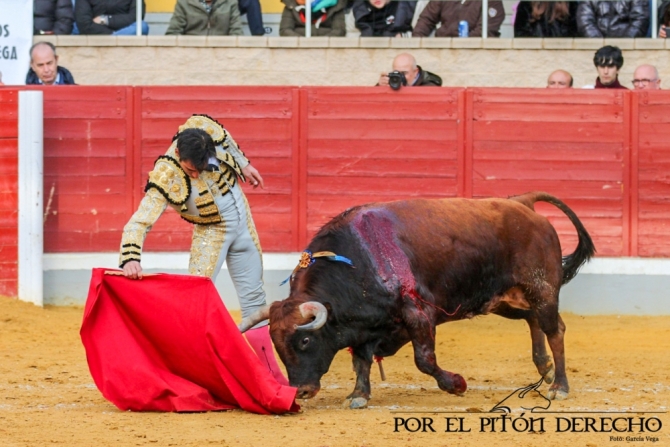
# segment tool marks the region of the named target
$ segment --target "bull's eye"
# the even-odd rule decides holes
[[[304,348],[309,344],[310,340],[310,338],[308,337],[306,337],[301,340],[301,347]]]

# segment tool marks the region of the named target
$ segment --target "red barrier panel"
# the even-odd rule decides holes
[[[46,252],[117,251],[121,230],[142,197],[146,177],[156,157],[165,152],[178,126],[193,113],[207,113],[223,123],[265,178],[266,191],[246,188],[265,251],[301,251],[320,225],[349,206],[371,201],[385,201],[411,197],[508,196],[539,188],[557,196],[573,207],[593,236],[600,256],[670,256],[670,209],[668,205],[670,120],[667,116],[668,94],[576,90],[557,92],[541,89],[466,89],[432,88],[392,90],[371,88],[223,87],[45,87],[45,202],[48,206],[45,246]],[[147,251],[180,251],[189,249],[191,228],[170,211],[160,220],[147,240]],[[557,228],[566,251],[573,250],[575,231],[559,210],[550,206],[537,206]]]
[[[632,255],[650,257],[670,257],[670,92],[664,91],[639,92],[633,97],[634,115],[637,119],[634,123],[633,149],[635,153],[633,159],[635,163],[632,168],[633,214],[632,228],[633,250]]]
[[[116,251],[119,247],[121,230],[129,218],[132,206],[132,191],[129,184],[133,151],[132,106],[132,87],[96,87],[60,86],[56,88],[43,88],[44,96],[44,158],[45,252],[77,252]]]
[[[305,90],[306,114],[301,129],[306,145],[306,170],[301,179],[306,188],[299,190],[306,196],[300,213],[307,216],[306,235],[301,241],[301,249],[325,222],[349,207],[373,201],[387,201],[413,197],[454,197],[458,195],[458,165],[459,119],[459,97],[465,89],[407,89],[389,94],[389,89],[353,88],[310,88]]]
[[[532,190],[542,190],[558,197],[573,209],[592,235],[599,255],[620,256],[628,254],[628,199],[623,187],[629,155],[629,109],[626,102],[630,96],[621,90],[572,91],[568,94],[564,91],[549,89],[536,89],[530,95],[528,89],[474,89],[468,91],[468,105],[472,104],[472,132],[467,137],[466,157],[472,160],[471,178],[465,191],[472,189],[472,197],[509,196]],[[576,245],[576,234],[573,226],[561,211],[550,205],[541,204],[535,207],[549,218],[558,231],[565,253],[573,252]]]
[[[11,296],[16,296],[18,292],[18,213],[17,209],[18,199],[18,90],[3,88],[0,92],[0,295]]]

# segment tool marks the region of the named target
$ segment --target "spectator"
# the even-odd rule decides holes
[[[613,1],[588,1],[580,2],[577,11],[577,24],[579,36],[584,37],[625,37],[630,38],[646,36],[650,23],[648,0],[617,0]]]
[[[38,42],[31,47],[30,52],[31,63],[26,78],[26,85],[74,85],[75,83],[72,75],[69,70],[58,65],[58,58],[55,46],[48,42]]]
[[[464,2],[439,0],[430,2],[421,13],[413,32],[413,37],[429,37],[439,22],[440,26],[435,33],[435,37],[458,37],[459,21],[467,21],[469,26],[469,37],[482,37],[482,2],[477,0]],[[500,37],[499,29],[505,17],[502,0],[491,0],[488,5],[488,37]]]
[[[661,24],[658,35],[661,38],[668,38],[668,31],[670,27],[670,0],[665,0],[660,4],[658,11],[658,19]]]
[[[417,1],[367,0],[355,0],[352,8],[356,26],[360,31],[361,37],[379,36],[392,37],[410,37],[412,30],[411,24]]]
[[[552,88],[556,89],[563,88],[571,88],[573,85],[573,79],[570,73],[564,70],[559,69],[552,72],[548,78],[547,83],[547,88]]]
[[[311,17],[313,24],[311,30],[311,36],[345,36],[346,32],[345,17],[344,10],[347,4],[347,0],[316,0],[312,5],[312,13]],[[285,6],[281,19],[279,32],[280,36],[305,36],[305,0],[282,0]]]
[[[598,50],[595,54],[593,61],[597,69],[598,75],[595,86],[596,89],[604,88],[611,89],[627,89],[619,83],[618,76],[619,71],[623,65],[624,61],[621,51],[618,47],[612,46],[604,46]]]
[[[263,23],[261,6],[259,0],[238,0],[238,8],[241,16],[246,14],[250,33],[255,36],[263,36],[266,32]]]
[[[533,37],[537,38],[546,37],[560,37],[569,38],[577,36],[577,31],[576,16],[578,3],[574,1],[544,2],[546,1],[521,1],[518,6],[516,16],[514,23],[514,37]]]
[[[637,67],[634,73],[633,80],[632,82],[635,90],[660,90],[660,85],[661,81],[659,78],[658,72],[655,66],[647,64],[644,64]]]
[[[72,0],[34,0],[33,11],[33,29],[34,35],[68,35],[72,33],[74,18]]]
[[[136,35],[136,0],[76,0],[74,12],[78,32],[83,35]],[[142,20],[142,34],[147,35],[149,29],[148,24]],[[142,17],[144,18],[146,7],[143,0],[142,1]]]
[[[174,12],[166,32],[167,35],[244,35],[237,0],[177,0]]]
[[[392,66],[393,70],[402,73],[406,82],[402,85],[411,86],[442,86],[442,81],[441,77],[433,73],[424,70],[418,66],[414,57],[408,53],[402,53],[394,58]],[[376,86],[389,86],[389,78],[387,73],[382,73]]]

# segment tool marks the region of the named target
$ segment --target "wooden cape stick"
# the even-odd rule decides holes
[[[124,272],[120,270],[107,270],[103,273],[106,275],[110,275],[123,276]],[[143,273],[142,275],[143,277],[160,275],[160,273]]]

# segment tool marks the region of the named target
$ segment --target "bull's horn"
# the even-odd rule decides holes
[[[252,314],[245,318],[239,323],[238,328],[242,334],[252,327],[261,322],[269,319],[269,315],[270,305],[266,305],[256,311]]]
[[[326,322],[328,315],[328,311],[324,305],[315,301],[311,301],[303,303],[299,307],[299,309],[303,318],[315,317],[313,321],[304,325],[296,326],[296,330],[314,331],[320,329]]]

